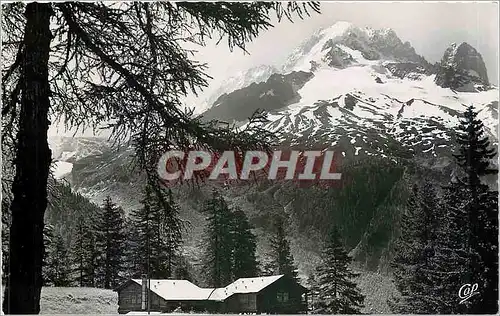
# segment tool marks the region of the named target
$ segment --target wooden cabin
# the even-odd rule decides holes
[[[118,293],[119,313],[123,314],[132,311],[146,311],[148,299],[150,306],[149,310],[153,312],[171,312],[175,310],[180,310],[184,312],[238,313],[254,313],[287,314],[307,313],[307,290],[293,279],[282,275],[265,277],[241,278],[223,288],[201,288],[186,280],[150,280],[150,288],[147,292],[146,280],[130,279],[116,289]]]

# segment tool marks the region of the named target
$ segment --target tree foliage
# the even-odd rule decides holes
[[[96,246],[99,252],[97,278],[100,285],[108,289],[113,289],[119,285],[123,281],[124,259],[125,241],[126,237],[124,229],[124,211],[113,202],[109,196],[107,196],[103,205],[100,218],[95,226],[96,236]]]
[[[405,211],[401,216],[400,225],[400,236],[396,242],[395,253],[392,264],[394,271],[394,281],[399,292],[398,297],[393,297],[389,304],[394,312],[403,313],[437,313],[439,306],[431,293],[434,286],[432,277],[429,273],[433,268],[433,258],[435,254],[435,246],[438,235],[439,224],[438,219],[442,213],[442,208],[438,200],[436,191],[432,183],[425,182],[421,184],[414,184]]]
[[[96,240],[93,224],[91,223],[82,216],[78,220],[73,234],[75,237],[72,244],[71,251],[71,257],[74,263],[73,268],[74,282],[81,287],[92,287],[96,286],[96,276],[98,255],[98,251],[95,244]]]
[[[171,191],[149,185],[146,185],[142,208],[134,211],[132,215],[133,222],[137,235],[132,240],[135,244],[133,262],[137,263],[138,271],[133,272],[134,275],[139,275],[146,274],[153,278],[171,278],[179,255],[179,251],[182,244],[182,235],[187,223],[180,219],[178,206],[175,202]]]
[[[71,270],[71,263],[65,241],[59,232],[53,230],[51,225],[47,225],[45,235],[46,239],[44,267],[43,271],[44,283],[47,286],[65,287],[71,285],[71,280],[70,276]]]
[[[258,268],[259,264],[256,258],[256,253],[257,241],[256,236],[252,233],[253,226],[251,226],[245,213],[236,206],[232,211],[232,229],[233,251],[232,255],[233,259],[233,264],[232,268],[233,272],[233,279],[252,277],[258,276]]]
[[[205,45],[207,39],[219,36],[219,41],[226,39],[230,49],[237,47],[244,49],[247,42],[252,40],[262,31],[272,27],[271,18],[274,11],[279,22],[283,17],[291,19],[295,16],[302,18],[312,11],[319,12],[319,3],[250,3],[226,3],[161,2],[151,3],[132,2],[124,3],[65,3],[49,3],[55,23],[51,29],[53,36],[49,66],[49,79],[51,90],[51,109],[53,114],[63,119],[67,126],[80,129],[105,127],[112,129],[114,139],[124,141],[129,139],[137,144],[139,162],[144,167],[149,164],[155,164],[160,154],[172,146],[189,146],[195,139],[198,146],[213,148],[251,146],[264,147],[272,135],[261,130],[235,132],[211,123],[204,123],[192,116],[192,111],[182,111],[183,96],[190,92],[196,93],[208,85],[209,76],[204,73],[206,66],[192,59],[194,51],[186,46]],[[20,3],[5,5],[2,23],[6,34],[3,53],[7,59],[4,68],[3,79],[4,89],[2,114],[9,120],[4,120],[6,137],[15,128],[19,110],[20,83],[23,76],[21,66],[26,52],[23,43],[24,27],[26,20],[24,15],[25,5]]]
[[[394,312],[411,312],[449,314],[493,314],[498,312],[498,194],[485,183],[486,176],[498,174],[490,160],[496,156],[496,150],[490,147],[490,141],[484,136],[483,125],[473,108],[468,107],[457,130],[457,149],[455,154],[458,170],[448,185],[441,189],[440,203],[434,197],[433,189],[429,187],[420,194],[414,193],[408,204],[408,215],[403,217],[400,246],[394,259],[396,282],[400,295],[392,305]],[[462,302],[457,296],[459,290],[464,284],[477,284],[481,293]],[[440,217],[436,224],[436,216]]]
[[[273,235],[270,240],[271,251],[269,254],[271,261],[268,268],[274,274],[283,274],[296,280],[298,280],[297,273],[297,269],[295,265],[293,256],[291,253],[290,244],[287,238],[284,225],[285,225],[284,220],[280,217],[275,220]]]
[[[352,260],[347,253],[342,244],[339,234],[335,227],[330,233],[323,247],[321,257],[322,261],[315,271],[315,277],[317,285],[313,287],[318,293],[315,304],[315,313],[324,314],[360,314],[364,303],[364,296],[360,291],[353,279],[360,275],[353,272],[350,267]]]
[[[203,210],[207,217],[207,224],[205,234],[205,249],[203,261],[203,268],[206,274],[207,282],[211,287],[223,287],[231,283],[233,271],[233,255],[232,216],[231,211],[223,197],[217,191],[213,191],[212,196],[205,204]]]

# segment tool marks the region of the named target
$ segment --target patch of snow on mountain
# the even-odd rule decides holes
[[[433,106],[429,106],[429,105],[419,100],[415,100],[411,105],[406,105],[402,114],[403,119],[404,118],[429,117],[434,118],[449,118],[449,115],[438,107]]]
[[[342,113],[338,108],[328,107],[327,109],[328,113],[330,116],[330,120],[334,123],[336,119],[342,117]]]
[[[56,179],[60,179],[64,177],[66,175],[71,173],[73,166],[73,164],[65,161],[57,161],[55,162],[54,177]]]
[[[317,71],[314,77],[303,86],[298,92],[301,96],[301,102],[306,104],[320,100],[327,100],[363,87],[370,84],[374,80],[369,71],[363,67],[349,67],[351,68],[342,69],[324,68]]]

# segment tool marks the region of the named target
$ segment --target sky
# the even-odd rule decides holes
[[[476,48],[482,56],[486,65],[490,82],[498,86],[498,76],[499,18],[497,2],[369,2],[321,2],[321,14],[314,13],[303,20],[296,18],[293,24],[286,19],[279,23],[275,23],[275,27],[263,32],[247,46],[248,55],[236,47],[232,53],[224,40],[216,46],[214,41],[209,41],[205,47],[200,47],[194,58],[209,65],[207,73],[214,78],[208,88],[202,93],[202,97],[208,96],[213,89],[217,88],[219,82],[243,70],[263,64],[278,65],[282,63],[293,49],[318,29],[332,25],[339,21],[348,21],[359,27],[392,28],[403,42],[408,40],[418,53],[431,62],[439,61],[450,44],[466,42]],[[51,128],[50,135],[64,134],[60,129]]]

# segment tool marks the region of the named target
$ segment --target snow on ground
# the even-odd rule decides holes
[[[66,287],[43,287],[41,295],[41,314],[118,314],[118,297],[117,293],[111,290],[92,288]]]

